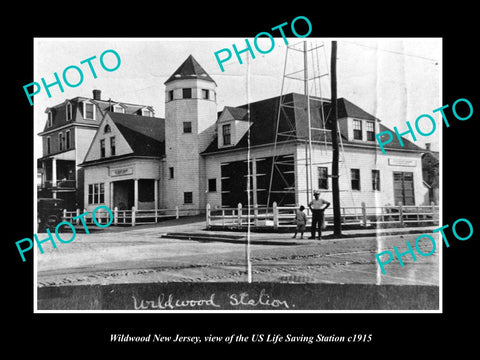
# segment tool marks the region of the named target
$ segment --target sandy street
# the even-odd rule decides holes
[[[58,243],[55,250],[45,243],[45,254],[36,253],[38,287],[71,285],[163,282],[246,282],[246,244],[241,242],[227,242],[161,238],[163,234],[170,232],[202,232],[205,223],[198,218],[164,222],[160,225],[105,229],[87,234],[78,233],[74,241],[67,244]],[[367,236],[333,239],[327,230],[324,241],[308,240],[291,239],[291,233],[251,233],[251,257],[254,282],[356,283],[360,284],[439,285],[439,251],[428,257],[417,256],[417,262],[413,261],[410,255],[402,257],[406,266],[401,267],[397,260],[385,266],[386,274],[382,276],[375,259],[375,253],[396,247],[406,250],[405,241],[413,243],[418,235],[427,232],[419,229],[417,234]],[[425,244],[425,254],[430,251],[432,245]],[[239,236],[246,234],[238,233],[224,233]],[[47,234],[39,234],[39,239],[43,239]],[[283,241],[292,245],[277,245]]]

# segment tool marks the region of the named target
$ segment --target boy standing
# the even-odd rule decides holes
[[[297,232],[300,232],[301,236],[301,239],[303,239],[303,234],[306,229],[306,225],[307,219],[306,214],[302,211],[306,208],[302,205],[296,212],[296,214],[295,221],[297,226],[294,234],[292,238],[296,238]]]

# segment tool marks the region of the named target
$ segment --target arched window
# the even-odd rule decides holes
[[[109,124],[105,125],[104,129],[104,133],[110,133],[111,131],[111,129],[109,125],[107,125]]]

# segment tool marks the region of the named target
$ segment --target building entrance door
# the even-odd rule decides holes
[[[401,201],[403,205],[415,205],[414,187],[413,180],[413,172],[393,172],[394,180],[394,201],[397,206]]]
[[[124,180],[122,181],[115,181],[113,184],[113,206],[116,207],[120,210],[130,210],[134,205],[134,180]]]

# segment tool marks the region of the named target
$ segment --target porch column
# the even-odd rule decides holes
[[[158,205],[158,185],[159,181],[160,180],[154,179],[154,196],[155,210],[157,210],[159,206]]]
[[[113,181],[109,183],[109,205],[110,209],[113,209],[114,207],[114,183]]]
[[[138,210],[138,179],[134,179],[134,205],[136,210]]]
[[[44,160],[42,161],[41,162],[41,186],[43,187],[47,186],[45,185],[46,181],[46,171],[45,160]]]
[[[56,187],[57,183],[57,171],[56,162],[56,158],[52,158],[52,187]]]

